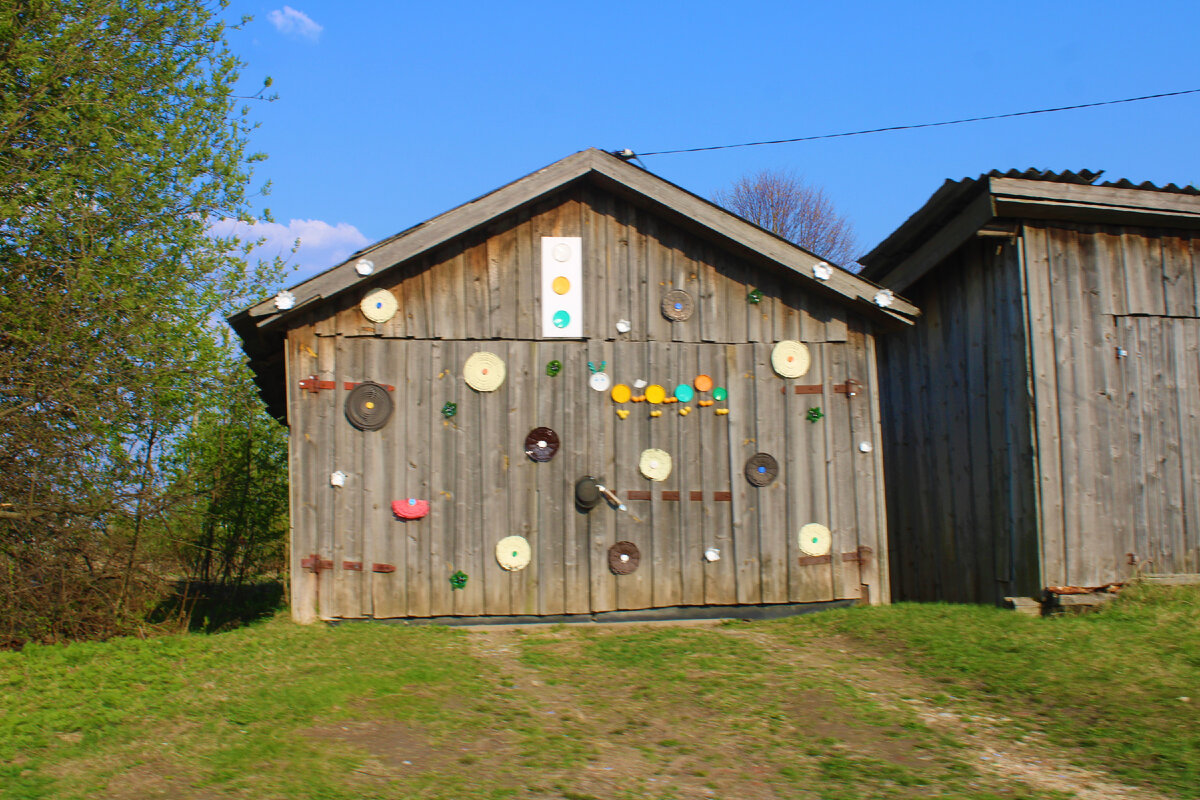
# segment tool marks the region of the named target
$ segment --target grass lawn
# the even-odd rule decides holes
[[[709,625],[591,625],[472,630],[368,624],[299,627],[281,617],[237,631],[27,649],[0,655],[0,797],[7,798],[651,798],[1122,798],[1200,798],[1200,588],[1134,590],[1100,613],[1040,620],[990,608],[932,605],[850,609],[776,621]]]

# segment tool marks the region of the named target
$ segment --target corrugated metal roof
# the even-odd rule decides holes
[[[1010,179],[1113,189],[1136,190],[1191,197],[1200,196],[1200,189],[1192,185],[1180,186],[1173,183],[1161,186],[1148,181],[1139,184],[1126,179],[1100,182],[1104,170],[1057,171],[1046,169],[1029,168],[1025,169],[993,170],[977,177],[965,177],[959,180],[947,179],[924,205],[869,253],[859,261],[865,266],[860,274],[872,280],[881,280],[897,264],[910,255],[927,239],[945,226],[982,192],[987,192],[989,181],[993,179]],[[1164,198],[1164,204],[1172,204]]]
[[[1096,182],[1104,174],[1104,170],[1096,171],[1087,170],[1058,172],[1034,168],[1029,168],[1024,170],[1010,169],[1006,171],[993,170],[976,178],[965,178],[956,183],[974,183],[987,177],[997,177],[1045,181],[1050,182],[1163,192],[1190,195],[1200,195],[1200,189],[1192,185],[1182,186],[1171,183],[1164,186],[1159,186],[1149,181],[1138,184],[1123,178],[1117,181]]]

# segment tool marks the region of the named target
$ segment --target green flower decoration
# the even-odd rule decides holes
[[[448,402],[442,407],[441,412],[446,419],[449,419],[455,416],[457,412],[457,404],[452,402]]]
[[[757,289],[752,289],[747,296],[748,303],[757,304],[761,302],[763,295],[761,291]]]
[[[546,374],[551,377],[557,376],[561,371],[563,367],[562,363],[557,360],[552,360],[546,364]]]
[[[468,575],[460,570],[452,574],[449,579],[453,590],[463,589],[467,583],[468,579]]]
[[[806,414],[806,418],[809,422],[814,423],[818,422],[824,415],[822,411],[819,407],[810,407]]]

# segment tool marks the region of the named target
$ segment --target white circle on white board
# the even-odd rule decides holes
[[[552,252],[554,259],[560,262],[565,262],[570,259],[572,252],[572,248],[566,242],[560,242],[553,246]]]

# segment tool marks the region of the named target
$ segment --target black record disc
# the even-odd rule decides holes
[[[559,437],[553,430],[546,427],[540,427],[532,430],[527,436],[525,442],[525,451],[528,457],[537,462],[547,462],[553,457],[559,448]]]
[[[744,469],[746,477],[751,484],[761,487],[769,484],[777,477],[779,470],[777,460],[767,453],[757,453],[749,458],[746,463]]]
[[[393,402],[386,388],[374,382],[367,381],[357,385],[349,392],[345,404],[345,414],[348,421],[357,429],[371,431],[378,430],[385,426],[393,410]]]

